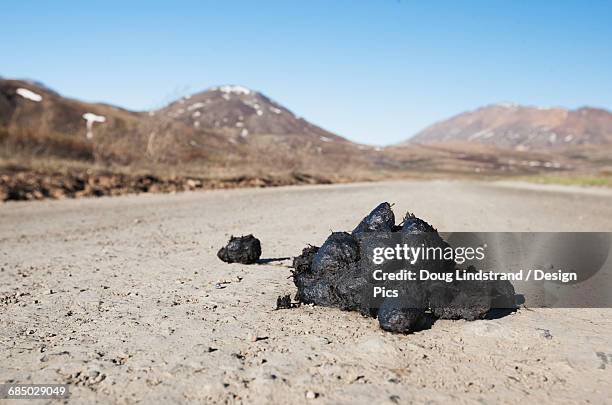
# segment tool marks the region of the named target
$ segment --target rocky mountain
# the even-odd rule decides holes
[[[227,85],[213,88],[206,91],[188,96],[174,102],[160,110],[152,112],[150,116],[162,115],[172,118],[194,128],[208,128],[234,138],[238,136],[244,138],[258,134],[315,136],[324,142],[337,141],[346,142],[346,140],[312,124],[297,116],[289,110],[260,93],[241,86]]]
[[[228,85],[209,89],[180,99],[159,110],[149,112],[147,124],[150,129],[148,137],[147,153],[159,160],[169,161],[198,159],[234,167],[239,166],[249,167],[266,171],[287,168],[293,170],[327,169],[338,170],[349,167],[353,164],[365,164],[369,159],[365,154],[372,148],[356,144],[297,117],[293,112],[260,93],[242,86]],[[169,151],[176,152],[173,156]]]
[[[612,113],[606,110],[586,107],[574,110],[559,108],[540,108],[509,104],[496,104],[463,113],[425,128],[407,141],[407,143],[425,144],[429,143],[460,142],[480,143],[519,150],[533,150],[564,149],[570,147],[589,145],[612,145]]]
[[[368,165],[371,161],[369,154],[371,147],[358,145],[308,122],[262,94],[241,86],[220,86],[182,98],[157,111],[135,112],[104,104],[87,103],[62,97],[57,93],[35,82],[15,80],[0,80],[0,151],[4,156],[24,154],[90,161],[103,164],[138,165],[158,164],[185,167],[233,170],[242,167],[252,171],[269,172],[273,171],[350,170],[353,165]]]

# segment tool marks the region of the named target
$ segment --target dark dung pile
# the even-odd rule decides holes
[[[386,282],[385,286],[399,290],[399,297],[380,298],[377,302],[363,293],[372,286],[371,274],[360,265],[361,254],[368,254],[360,251],[360,242],[367,243],[371,238],[398,236],[407,242],[417,239],[426,246],[449,247],[435,228],[422,219],[410,214],[406,215],[401,224],[396,225],[391,205],[385,201],[379,205],[359,223],[351,233],[333,232],[321,247],[309,245],[293,261],[293,279],[297,289],[296,299],[300,302],[339,308],[343,310],[357,311],[366,316],[377,317],[382,329],[394,332],[409,333],[425,328],[437,319],[460,319],[473,320],[483,318],[493,309],[505,308],[515,309],[514,289],[511,283],[504,281],[489,281],[477,282],[454,281],[450,283],[441,281]],[[451,260],[439,260],[412,265],[408,262],[402,263],[404,268],[416,270],[424,265],[432,271],[437,273],[454,272],[457,264]]]

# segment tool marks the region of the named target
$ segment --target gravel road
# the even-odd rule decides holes
[[[295,256],[308,243],[321,244],[331,230],[349,230],[380,201],[394,202],[395,213],[411,211],[444,231],[612,231],[612,191],[517,184],[430,181],[270,188],[55,201],[6,203],[0,206],[0,382],[71,384],[71,403],[167,403],[190,401],[232,403],[450,403],[539,401],[545,403],[583,402],[602,403],[612,398],[612,309],[523,309],[502,319],[474,321],[439,321],[429,330],[406,336],[381,332],[376,321],[338,310],[307,306],[289,310],[275,310],[276,297],[294,291],[287,260],[249,266],[221,263],[215,253],[233,235],[252,233],[261,239],[264,259]]]

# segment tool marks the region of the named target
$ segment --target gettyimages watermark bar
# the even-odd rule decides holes
[[[515,290],[514,301],[504,301],[503,307],[523,304],[528,307],[569,308],[612,308],[612,259],[610,255],[612,244],[612,232],[471,232],[441,233],[443,240],[433,238],[431,234],[405,234],[377,232],[365,234],[360,239],[361,258],[359,263],[369,280],[362,288],[363,297],[371,308],[377,308],[385,298],[400,298],[417,290],[430,290],[452,286],[458,295],[477,296],[479,291],[500,282],[510,282]],[[473,300],[465,298],[465,305],[472,305]],[[407,300],[412,306],[415,300]]]

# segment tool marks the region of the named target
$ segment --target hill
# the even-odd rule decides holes
[[[156,111],[136,112],[105,104],[88,103],[66,98],[36,82],[13,80],[0,80],[0,153],[6,157],[21,156],[72,160],[93,163],[104,166],[134,166],[150,168],[157,165],[173,167],[173,171],[207,171],[235,173],[247,171],[255,173],[306,171],[350,172],[356,165],[370,165],[368,153],[372,148],[356,144],[306,121],[261,93],[239,86],[220,86],[182,98]]]
[[[87,161],[103,160],[115,151],[122,162],[130,161],[130,156],[124,156],[123,151],[114,149],[122,145],[110,147],[116,140],[120,145],[124,139],[137,139],[138,127],[144,115],[105,104],[86,103],[64,97],[38,83],[18,80],[0,80],[0,152],[5,156],[19,156],[28,155]]]
[[[559,108],[545,108],[531,107],[512,104],[496,104],[463,113],[431,125],[410,138],[406,143],[419,144],[450,142],[466,142],[493,145],[499,147],[520,150],[557,150],[583,146],[612,144],[612,113],[606,110],[586,107],[575,110]]]

